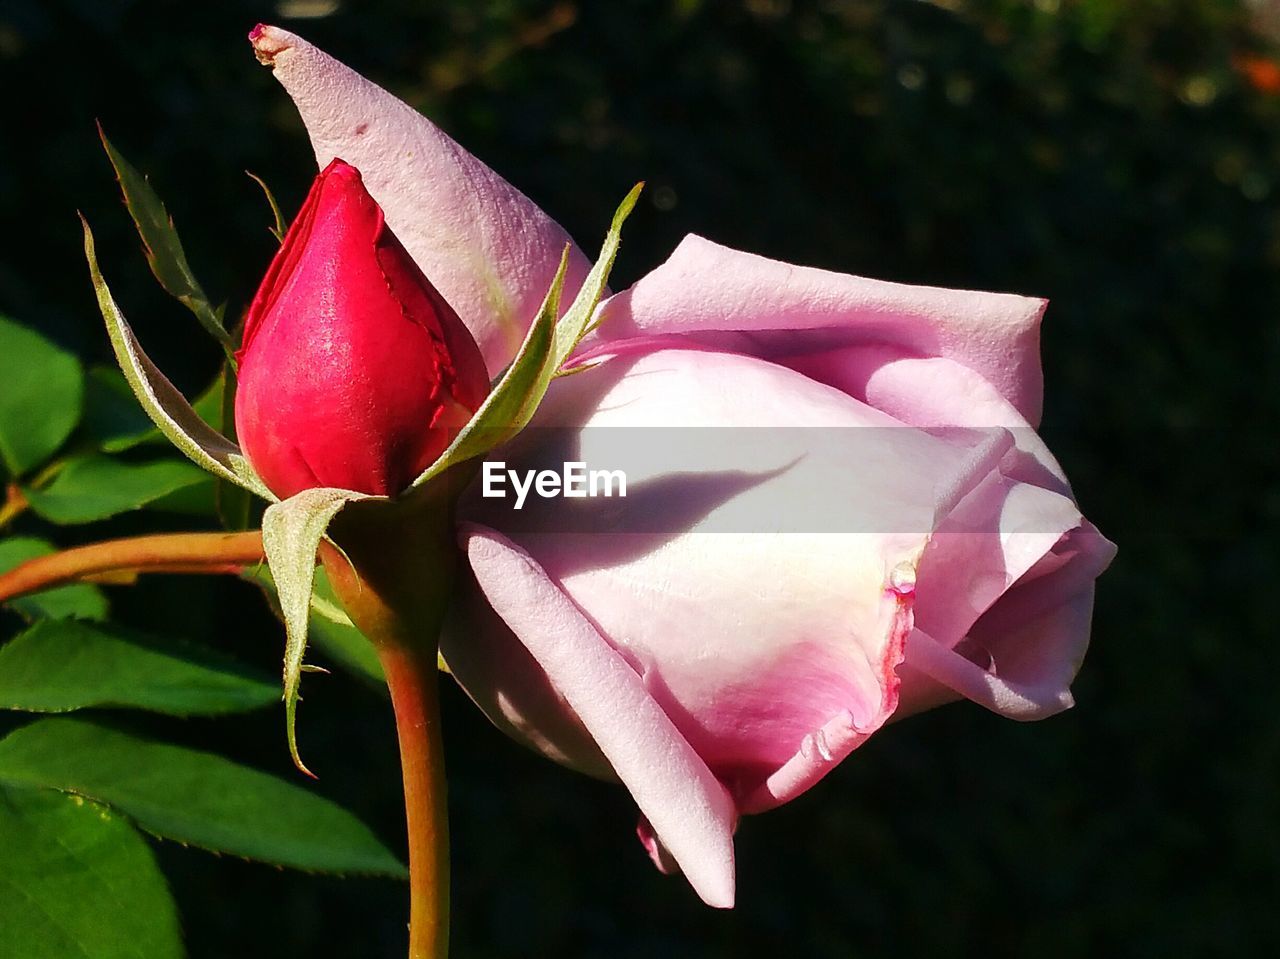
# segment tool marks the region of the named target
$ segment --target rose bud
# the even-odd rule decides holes
[[[248,457],[268,487],[281,499],[312,487],[332,487],[379,495],[396,495],[434,461],[485,398],[490,383],[481,353],[461,320],[415,264],[385,222],[382,211],[365,188],[358,169],[336,158],[319,174],[251,304],[245,324],[235,408],[238,437]]]
[[[560,225],[506,180],[416,110],[297,35],[277,27],[259,24],[248,37],[260,62],[267,64],[295,103],[320,167],[340,156],[360,169],[369,190],[386,213],[387,220],[410,254],[462,318],[479,345],[489,369],[495,375],[512,361],[555,275],[566,246],[570,249],[560,308],[568,309],[592,264]]]

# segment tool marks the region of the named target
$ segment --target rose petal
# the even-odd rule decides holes
[[[617,782],[617,776],[586,728],[526,647],[519,641],[475,586],[467,569],[441,635],[441,653],[453,678],[499,730],[556,762],[592,777]]]
[[[462,530],[463,544],[473,570],[490,603],[542,667],[570,707],[576,712],[696,891],[710,905],[727,908],[734,902],[733,831],[736,816],[733,800],[645,688],[641,678],[608,643],[529,555],[494,531],[473,525]]]
[[[1075,504],[1067,497],[993,473],[958,505],[934,533],[920,563],[919,588],[915,612],[917,626],[950,649],[965,636],[981,614],[1048,553],[1069,532],[1084,522]]]
[[[868,718],[860,719],[851,711],[840,713],[805,738],[797,752],[740,802],[743,813],[760,812],[784,803],[806,791],[864,742],[888,720],[898,706],[900,683],[896,670],[903,660],[905,644],[912,629],[912,601],[914,594],[914,583],[902,577],[906,570],[900,567],[885,590],[882,606],[885,612],[886,640],[879,665],[882,696],[878,709]]]
[[[1115,547],[1085,520],[1059,538],[978,616],[961,640],[951,637],[941,640],[927,632],[925,615],[918,617],[916,630],[908,637],[898,717],[909,715],[963,696],[1005,716],[1021,720],[1037,720],[1069,708],[1074,703],[1069,688],[1081,664],[1089,642],[1095,581],[1115,556]],[[1035,553],[1028,543],[1021,547],[1026,554]],[[945,620],[935,616],[934,621],[945,626]],[[926,567],[922,562],[922,584]]]
[[[259,59],[269,66],[295,102],[308,132],[321,169],[337,156],[359,169],[370,192],[384,211],[388,224],[435,287],[462,318],[480,346],[491,378],[509,364],[551,283],[566,245],[572,246],[562,302],[567,309],[591,266],[566,232],[531,201],[411,107],[298,36],[276,27],[260,25],[249,35]]]
[[[665,875],[679,874],[680,870],[678,865],[656,834],[652,826],[642,814],[637,823],[637,837],[656,868]]]
[[[912,428],[784,367],[748,357],[706,351],[664,350],[612,362],[605,368],[562,381],[538,422],[563,428],[513,446],[498,457],[520,472],[572,459],[627,469],[627,500],[554,500],[526,505],[519,514],[478,497],[463,503],[464,514],[503,529],[526,549],[643,677],[648,691],[712,769],[751,810],[774,805],[807,788],[885,721],[895,704],[897,666],[906,629],[899,604],[886,601],[886,584],[896,575],[904,584],[939,517],[944,517],[995,469],[1012,445],[1006,430],[968,431],[948,440]],[[573,453],[550,444],[559,436]]]
[[[916,427],[1004,427],[1011,432],[1018,450],[1000,465],[1004,475],[1069,495],[1070,487],[1059,463],[1023,415],[984,376],[952,359],[901,357],[901,349],[880,345],[841,348],[782,358],[780,362]]]
[[[795,266],[724,247],[690,234],[664,264],[602,306],[601,336],[608,339],[665,334],[726,334],[712,338],[716,345],[770,358],[853,345],[888,345],[901,356],[949,357],[977,372],[996,387],[1033,427],[1039,422],[1043,386],[1039,358],[1039,323],[1046,301],[1022,296],[904,285]]]

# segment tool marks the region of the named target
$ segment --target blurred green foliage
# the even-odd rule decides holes
[[[1,310],[93,363],[109,359],[81,255],[77,207],[95,223],[104,268],[154,360],[191,396],[213,379],[221,354],[150,278],[94,132],[95,118],[156,185],[179,225],[192,269],[234,322],[275,249],[270,211],[244,169],[264,177],[290,215],[315,170],[302,129],[285,95],[254,61],[243,36],[258,18],[292,27],[429,114],[585,241],[601,236],[616,199],[638,178],[649,184],[617,262],[615,289],[641,276],[690,231],[782,259],[904,281],[1047,295],[1045,436],[1064,464],[1086,511],[1122,550],[1100,586],[1093,647],[1077,686],[1078,709],[1042,724],[1023,727],[961,705],[885,730],[801,800],[740,827],[740,908],[711,913],[680,883],[654,874],[631,834],[633,810],[622,790],[572,776],[507,742],[456,692],[446,700],[455,853],[456,956],[1076,956],[1090,949],[1137,957],[1270,955],[1280,942],[1280,735],[1274,687],[1280,668],[1270,587],[1278,580],[1280,341],[1280,97],[1268,89],[1266,64],[1280,55],[1250,22],[1248,6],[1223,0],[825,0],[615,2],[406,0],[180,3],[157,0],[6,0],[0,7]],[[305,877],[158,845],[193,956],[400,955],[405,889],[389,881]],[[312,678],[300,736],[323,788],[388,837],[400,836],[402,817],[389,707],[366,684],[341,675]],[[244,582],[166,578],[110,593],[116,619],[144,630],[166,627],[274,671],[281,651],[280,627]],[[227,720],[139,720],[140,728],[289,776],[278,717],[271,710]],[[59,532],[60,542],[192,524],[191,517],[131,514]],[[26,513],[5,534],[49,536],[48,527]]]

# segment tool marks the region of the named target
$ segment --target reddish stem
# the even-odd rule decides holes
[[[29,504],[20,486],[16,483],[11,483],[6,487],[4,501],[0,505],[0,528],[6,526],[27,509]]]
[[[446,959],[449,934],[449,859],[444,757],[438,702],[438,640],[445,609],[452,591],[456,562],[452,517],[452,487],[446,483],[433,483],[421,496],[396,502],[368,501],[353,503],[335,518],[329,533],[344,552],[323,541],[319,550],[331,583],[356,626],[372,641],[380,656],[392,700],[400,748],[406,808],[410,880],[409,959]]]
[[[395,714],[402,770],[410,866],[410,959],[446,959],[449,934],[449,858],[446,786],[438,697],[438,674],[434,647],[424,649],[382,645],[379,651]]]
[[[238,574],[243,568],[263,562],[264,556],[260,531],[233,533],[186,533],[143,536],[103,541],[31,559],[0,575],[0,602],[71,583],[89,580],[107,580],[140,573],[221,573]]]

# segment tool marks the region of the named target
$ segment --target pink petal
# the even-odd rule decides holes
[[[1115,556],[1115,547],[1083,519],[1037,555],[1041,534],[1011,536],[1004,549],[1020,557],[1009,562],[1013,583],[987,597],[989,602],[962,636],[932,634],[922,615],[907,642],[899,716],[912,714],[962,696],[1012,719],[1037,720],[1069,708],[1073,703],[1069,687],[1082,662],[1089,641],[1095,581]],[[954,633],[955,624],[935,612],[929,626]],[[964,565],[964,556],[951,556],[957,567]],[[922,561],[922,586],[927,571]]]
[[[1010,717],[1033,720],[1071,706],[1070,686],[1088,645],[1093,583],[1115,551],[1080,515],[1060,465],[1020,413],[986,380],[970,368],[945,358],[903,358],[890,346],[858,346],[786,358],[790,366],[912,424],[924,427],[1007,426],[1016,444],[1000,465],[1000,471],[967,497],[934,534],[922,559],[915,631],[908,643],[898,718],[965,696]],[[1050,596],[1053,609],[1027,610],[1020,599],[1037,579],[1036,593]],[[1070,555],[1070,576],[1059,568]]]
[[[954,360],[938,357],[903,357],[899,348],[882,345],[848,347],[786,357],[780,362],[887,413],[905,423],[920,427],[1003,427],[1011,431],[1017,449],[1001,467],[1006,476],[1069,495],[1070,487],[1059,463],[1021,413],[982,375]]]
[[[435,287],[461,317],[480,346],[490,375],[495,376],[511,361],[551,282],[566,245],[573,247],[562,301],[566,310],[591,266],[563,229],[520,192],[411,107],[298,36],[276,27],[261,25],[249,35],[259,59],[270,66],[295,103],[307,129],[321,169],[337,156],[359,169],[370,192],[384,210],[388,224]]]
[[[597,779],[617,782],[617,775],[586,728],[529,650],[518,640],[467,575],[460,584],[441,638],[441,651],[451,675],[498,729],[553,761]]]
[[[908,626],[903,605],[885,592],[894,576],[904,586],[936,523],[992,472],[1012,446],[1006,430],[972,431],[950,442],[917,430],[784,367],[749,357],[707,351],[663,350],[612,362],[601,370],[560,381],[538,424],[563,424],[576,460],[625,468],[630,481],[627,503],[556,499],[543,509],[515,514],[476,497],[463,503],[464,514],[509,531],[643,678],[650,695],[748,811],[774,805],[804,791],[884,722],[896,703],[896,667]],[[535,428],[528,448],[494,455],[519,471],[566,458]],[[653,522],[678,517],[672,528],[653,528]]]
[[[733,832],[736,816],[733,800],[647,691],[641,679],[529,555],[492,530],[468,525],[462,532],[464,548],[479,583],[491,604],[544,670],[554,686],[585,725],[690,883],[709,905],[728,908],[734,900]]]
[[[1050,552],[1063,536],[1084,523],[1078,509],[1068,497],[1027,484],[1014,482],[995,472],[959,503],[934,532],[919,564],[919,592],[915,609],[916,625],[950,648],[964,638],[980,615]]]
[[[898,707],[900,683],[896,670],[903,661],[905,644],[912,629],[912,603],[915,583],[901,578],[903,570],[899,570],[900,577],[887,584],[883,605],[887,615],[886,641],[879,665],[882,694],[878,709],[870,717],[859,720],[851,710],[840,713],[805,738],[797,752],[740,802],[743,813],[760,812],[784,803],[808,790],[882,726]]]
[[[960,291],[892,283],[795,266],[724,247],[690,234],[663,265],[603,305],[601,336],[608,339],[667,334],[693,334],[721,346],[773,359],[845,346],[888,345],[902,356],[945,357],[969,367],[986,379],[1034,426],[1040,417],[1043,385],[1039,359],[1039,322],[1046,305],[1043,300],[1007,294]]]

